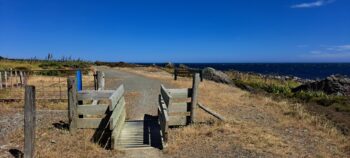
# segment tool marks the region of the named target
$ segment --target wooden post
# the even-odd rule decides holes
[[[94,89],[97,90],[98,90],[98,85],[97,76],[97,72],[94,72],[93,77],[94,75]]]
[[[178,69],[174,68],[174,80],[177,80],[177,70]]]
[[[0,89],[3,89],[2,74],[2,72],[0,70]]]
[[[8,75],[10,75],[9,80],[10,78],[10,87],[13,88],[12,75],[12,67],[10,70],[10,74]]]
[[[72,134],[76,133],[77,125],[78,114],[77,113],[77,92],[75,78],[73,77],[69,77],[67,80],[68,98],[68,113],[69,125],[69,129],[71,133]]]
[[[190,113],[190,118],[189,122],[192,123],[196,122],[195,121],[195,110],[197,107],[197,103],[198,103],[197,99],[198,91],[199,81],[200,83],[199,73],[195,73],[193,76],[192,94],[191,102]]]
[[[27,85],[28,81],[28,76],[29,72],[27,73],[28,72],[24,72],[24,85]]]
[[[17,74],[17,70],[15,70],[15,84],[18,89],[18,79],[17,76],[18,78]]]
[[[8,86],[7,80],[8,82],[7,77],[7,71],[4,71],[4,76],[5,84],[5,88],[9,87]]]
[[[24,84],[23,76],[23,72],[21,70],[19,73],[20,77],[20,82],[22,88]]]
[[[104,90],[105,86],[105,76],[104,72],[100,71],[97,71],[97,85],[98,89]]]
[[[26,86],[25,89],[25,95],[24,114],[24,137],[25,135],[24,142],[24,158],[32,158],[34,157],[35,145],[35,136],[36,116],[35,97],[35,87],[33,86]]]

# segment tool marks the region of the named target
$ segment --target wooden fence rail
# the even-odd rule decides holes
[[[76,91],[76,86],[74,78],[69,78],[68,81],[69,108],[69,115],[70,131],[74,134],[77,128],[84,129],[89,128],[103,130],[111,130],[111,148],[116,150],[117,146],[117,139],[119,136],[124,125],[125,120],[126,116],[125,104],[124,93],[124,85],[119,86],[117,90],[90,90]],[[108,104],[78,104],[88,101],[92,101],[94,100],[107,100]],[[88,117],[92,115],[93,116],[101,116],[99,117],[95,118]],[[103,138],[97,138],[97,140],[101,140]]]

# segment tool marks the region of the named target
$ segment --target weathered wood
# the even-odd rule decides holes
[[[67,80],[68,99],[68,111],[69,125],[69,129],[72,134],[73,134],[76,132],[77,126],[77,120],[78,116],[77,109],[77,92],[75,78],[73,77],[69,77]]]
[[[3,89],[2,74],[2,72],[0,70],[0,89]]]
[[[167,108],[164,101],[161,94],[160,96],[159,94],[159,98],[158,115],[159,120],[162,136],[163,144],[164,148],[167,144],[168,138],[167,132],[168,134],[169,122],[169,118],[167,110]]]
[[[8,88],[8,84],[7,71],[4,71],[4,76],[5,84],[5,88]]]
[[[10,87],[13,88],[12,73],[13,75],[12,68],[10,68],[9,75],[10,83]]]
[[[100,91],[92,90],[83,90],[78,92],[78,96],[77,97],[78,101],[83,100],[97,100],[106,99],[110,97],[115,91],[113,90],[104,90]]]
[[[25,89],[25,95],[24,114],[24,136],[25,134],[24,143],[24,158],[32,158],[34,157],[35,145],[35,137],[36,115],[35,96],[35,87],[33,86],[26,86]]]
[[[125,109],[125,101],[124,97],[122,97],[114,109],[110,118],[110,128],[111,130],[114,129],[114,128],[116,125],[119,119],[123,119],[121,118],[122,113]]]
[[[112,131],[112,136],[111,136],[112,138],[111,143],[112,149],[117,149],[118,145],[117,144],[117,140],[119,137],[121,133],[125,123],[126,114],[125,107],[122,111],[120,118],[119,117],[118,121]]]
[[[206,107],[200,103],[198,103],[198,107],[202,109],[213,116],[220,120],[225,121],[227,120],[221,115],[212,110],[207,107]]]
[[[102,120],[102,118],[77,118],[77,128],[82,129],[94,129],[98,128]]]
[[[169,114],[175,112],[187,112],[189,108],[187,108],[191,106],[191,103],[183,102],[179,103],[172,103],[172,105],[168,107],[168,112]]]
[[[191,112],[189,123],[191,123],[195,122],[195,112],[198,101],[197,102],[198,88],[200,80],[200,78],[198,77],[200,77],[198,73],[196,73],[193,77],[192,94],[190,110]]]
[[[109,108],[111,112],[115,107],[121,98],[123,97],[124,93],[124,86],[123,84],[119,86],[115,92],[114,90],[114,92],[109,98],[110,103],[110,107]]]
[[[19,84],[18,78],[17,71],[17,70],[13,71],[15,72],[15,84],[17,88]]]
[[[95,90],[100,91],[106,89],[104,88],[105,84],[105,80],[104,73],[99,71],[97,71],[95,76],[94,74],[94,80]],[[98,104],[99,100],[93,100],[92,105],[94,105]]]
[[[100,90],[104,90],[105,86],[105,76],[104,72],[100,71],[97,71],[97,87],[100,88],[102,89]]]
[[[169,112],[168,115],[169,113],[169,117],[176,116],[181,117],[190,116],[190,112]]]
[[[97,105],[78,105],[77,111],[78,115],[101,115],[105,114],[108,109],[109,104],[101,104]]]
[[[166,105],[169,106],[172,102],[172,98],[169,93],[168,94],[166,87],[165,89],[164,85],[161,85],[161,87],[160,91],[163,99]]]
[[[24,83],[23,76],[23,72],[21,71],[19,72],[20,80],[20,84],[23,88]]]
[[[185,88],[183,89],[166,89],[168,93],[169,93],[171,97],[175,99],[180,98],[188,98],[192,96],[192,90],[191,88],[187,89],[189,88]]]

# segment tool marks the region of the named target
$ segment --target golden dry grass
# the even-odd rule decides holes
[[[67,108],[67,102],[64,100],[45,100],[48,99],[67,99],[67,77],[47,76],[29,76],[27,84],[30,85],[34,85],[36,88],[37,108],[41,109],[45,109],[66,110]],[[24,96],[24,88],[22,87],[14,88],[0,90],[0,99],[22,99]],[[93,83],[94,83],[92,75],[83,76],[83,83],[84,89],[93,89]],[[7,107],[22,108],[24,103],[23,100],[19,102],[5,103],[0,103],[0,106]]]
[[[207,121],[213,119],[207,114],[198,109],[197,120],[200,122],[207,122],[177,129],[170,130],[169,137],[169,145],[166,151],[170,156],[181,157],[237,157],[246,156],[250,157],[254,156],[281,157],[350,157],[348,149],[350,148],[349,137],[343,135],[334,127],[332,123],[322,116],[310,113],[305,109],[304,105],[291,103],[284,101],[277,101],[265,96],[255,94],[251,94],[234,87],[209,81],[205,81],[200,84],[199,97],[200,102],[221,114],[230,121],[223,123]],[[119,68],[117,69],[137,73],[149,77],[159,79],[181,88],[191,87],[192,80],[188,78],[180,78],[175,82],[170,74],[155,68]]]
[[[110,157],[117,156],[122,154],[122,152],[115,151],[111,150],[107,150],[97,144],[92,142],[91,139],[95,131],[91,129],[79,129],[75,135],[71,135],[65,126],[66,118],[61,114],[57,115],[48,113],[43,116],[46,116],[41,122],[39,118],[39,124],[37,125],[35,151],[35,157],[40,158],[49,158],[53,157],[57,158],[61,157],[70,158],[82,158],[105,157]],[[23,151],[22,147],[24,140],[23,133],[23,129],[19,129],[9,135],[10,144],[16,146],[18,150]],[[54,116],[50,118],[49,115]]]

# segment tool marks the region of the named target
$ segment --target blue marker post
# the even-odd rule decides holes
[[[77,87],[77,91],[81,91],[82,89],[82,75],[81,70],[77,70],[76,73],[76,77]]]

